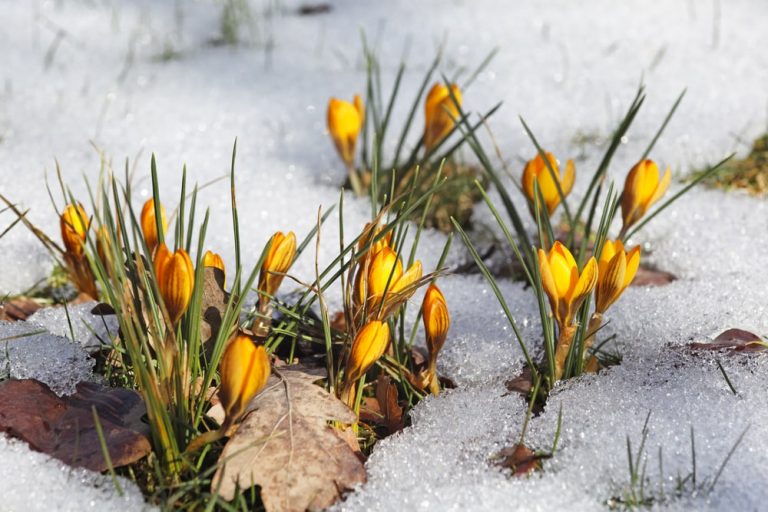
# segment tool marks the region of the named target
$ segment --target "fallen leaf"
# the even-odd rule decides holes
[[[726,351],[730,353],[755,352],[766,350],[767,347],[763,345],[761,337],[751,332],[735,328],[730,328],[719,335],[711,342],[695,343],[691,343],[688,348],[695,351],[711,350],[712,351]]]
[[[649,267],[645,267],[641,265],[638,270],[630,286],[664,286],[678,279],[676,276],[668,272],[655,269]]]
[[[201,332],[202,340],[204,345],[216,338],[226,309],[229,298],[229,294],[224,289],[224,283],[225,275],[220,269],[213,267],[204,267],[204,280],[201,304],[201,308],[203,319],[201,326]]]
[[[533,387],[533,377],[529,368],[525,367],[519,375],[505,382],[506,388],[511,392],[515,392],[527,399],[531,392]]]
[[[392,382],[388,375],[380,374],[376,383],[375,393],[381,415],[381,419],[380,423],[387,429],[388,436],[402,430],[404,426],[403,417],[403,411],[398,402],[398,391],[396,386]]]
[[[34,379],[19,380],[8,380],[0,383],[0,431],[27,442],[32,449],[45,453],[72,466],[83,467],[99,472],[108,469],[94,423],[92,407],[96,409],[113,466],[117,467],[133,463],[149,453],[151,448],[146,432],[148,427],[140,420],[145,413],[144,404],[139,394],[131,390],[106,388],[90,383],[77,384],[77,392],[69,397],[59,397],[44,384]]]
[[[220,459],[221,464],[213,479],[212,489],[226,499],[233,499],[237,488],[247,489],[255,485],[261,486],[261,497],[266,510],[272,512],[315,510],[327,507],[337,501],[343,491],[365,482],[366,474],[363,465],[349,445],[328,422],[333,421],[348,424],[356,422],[356,416],[348,407],[324,389],[314,383],[320,377],[286,367],[274,372],[265,388],[250,404],[251,411],[226,445]]]
[[[30,316],[42,307],[42,306],[32,299],[25,297],[18,297],[0,304],[0,321],[24,321]]]
[[[301,5],[298,9],[298,14],[301,16],[308,16],[312,15],[325,14],[331,12],[332,8],[331,4],[325,3],[316,3],[314,4],[307,4]]]
[[[548,455],[538,455],[523,444],[516,444],[513,446],[503,448],[497,455],[498,458],[497,465],[511,470],[513,476],[523,476],[541,468],[541,460],[551,457]]]

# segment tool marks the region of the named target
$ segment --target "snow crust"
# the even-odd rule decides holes
[[[647,146],[677,95],[687,86],[685,99],[651,156],[679,176],[736,151],[744,155],[751,140],[766,129],[768,61],[767,3],[757,0],[719,2],[600,0],[577,4],[565,1],[333,2],[329,15],[298,17],[293,2],[281,2],[277,14],[264,15],[265,6],[253,2],[259,25],[245,47],[213,47],[221,5],[212,1],[185,2],[180,17],[171,4],[143,1],[94,3],[35,1],[3,6],[0,47],[5,49],[0,82],[0,192],[30,211],[27,218],[53,236],[59,226],[44,189],[44,171],[55,193],[54,157],[74,195],[87,199],[83,173],[94,184],[101,164],[99,151],[121,173],[127,155],[136,166],[137,209],[150,193],[149,155],[157,153],[163,198],[170,209],[177,201],[182,163],[187,162],[190,182],[207,183],[228,173],[233,140],[238,137],[237,171],[238,203],[246,264],[254,264],[272,232],[292,228],[300,238],[316,223],[317,207],[335,204],[344,174],[325,132],[325,105],[329,96],[350,97],[365,86],[357,29],[363,28],[381,56],[384,84],[391,83],[407,40],[411,48],[402,88],[403,104],[393,113],[393,126],[399,126],[437,45],[447,36],[445,74],[475,65],[496,45],[500,54],[464,95],[466,108],[478,112],[505,102],[490,124],[514,176],[535,152],[516,118],[522,114],[544,146],[562,159],[577,159],[576,199],[585,189],[606,141],[643,79],[649,96],[609,172],[619,183]],[[634,241],[643,244],[643,259],[680,277],[666,288],[630,288],[611,310],[604,336],[616,335],[622,364],[603,373],[561,385],[529,427],[528,444],[549,450],[562,406],[563,425],[559,448],[541,475],[514,480],[487,462],[499,449],[517,441],[526,408],[521,398],[507,394],[502,382],[520,370],[522,355],[494,295],[479,275],[455,275],[440,280],[454,320],[439,367],[459,388],[422,402],[413,413],[414,426],[378,445],[368,463],[369,482],[336,507],[343,510],[601,510],[627,489],[626,436],[636,449],[648,412],[647,474],[652,495],[672,494],[675,475],[691,472],[690,429],[694,431],[699,482],[711,481],[743,429],[750,428],[711,493],[700,491],[656,504],[664,510],[760,510],[768,497],[766,356],[691,355],[680,346],[709,338],[732,326],[768,334],[767,206],[759,199],[696,189],[654,221]],[[35,486],[40,501],[67,510],[85,509],[97,490],[62,479],[63,470],[17,443],[0,439],[0,472],[0,494],[23,498],[27,491],[16,478],[34,474],[57,484]],[[35,375],[24,368],[38,360],[61,391],[91,373],[84,350],[70,341],[42,334],[8,342],[13,376]],[[31,235],[18,226],[1,240],[0,295],[24,290],[49,274],[50,260]],[[208,246],[234,264],[228,183],[220,180],[201,191],[201,203],[211,209]],[[538,315],[529,290],[502,280],[501,287],[530,347],[538,343]],[[346,197],[345,233],[359,231],[371,213],[367,201]],[[442,234],[426,233],[419,255],[431,271],[446,239]],[[323,231],[320,263],[329,262],[338,244],[335,219]],[[59,313],[44,312],[36,320],[53,333],[66,336],[69,328]],[[480,205],[474,217],[477,227],[500,238],[490,211]],[[293,269],[304,280],[314,275],[314,252],[308,250]],[[75,360],[71,377],[55,374],[52,360]],[[449,264],[462,263],[467,257],[456,242]],[[714,360],[720,361],[738,393],[732,394]],[[169,61],[158,58],[169,48],[179,55]],[[410,141],[415,143],[422,118],[418,117]],[[0,228],[13,219],[3,212]],[[663,476],[657,462],[662,448]]]

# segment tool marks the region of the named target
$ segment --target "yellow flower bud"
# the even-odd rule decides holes
[[[212,267],[220,270],[224,276],[224,280],[226,277],[226,273],[225,266],[223,260],[220,255],[209,250],[203,255],[203,267]]]
[[[598,263],[598,279],[595,291],[595,299],[596,311],[602,314],[618,299],[634,278],[638,270],[640,259],[640,247],[636,246],[628,254],[625,250],[623,243],[618,239],[614,242],[605,239]]]
[[[370,301],[378,301],[383,295],[389,283],[388,290],[392,290],[394,286],[403,275],[403,268],[402,261],[392,249],[385,247],[375,257],[369,267],[367,283],[367,299]]]
[[[296,254],[296,240],[294,232],[288,232],[287,236],[278,230],[271,238],[269,251],[264,260],[260,272],[258,290],[263,293],[264,300],[267,300],[266,296],[274,296],[276,293],[286,273],[292,264]]]
[[[142,232],[144,236],[145,241],[150,253],[154,250],[158,243],[159,238],[157,230],[155,211],[154,198],[150,198],[143,206],[140,219]],[[168,227],[166,215],[164,207],[160,204],[161,220],[163,234],[167,231]]]
[[[271,371],[270,359],[264,346],[255,344],[251,338],[240,331],[230,340],[220,362],[221,385],[219,391],[219,397],[229,423],[236,421],[245,411],[252,398],[267,384]]]
[[[648,158],[637,163],[631,170],[626,179],[622,199],[623,232],[643,217],[650,207],[664,195],[669,186],[671,179],[671,172],[668,166],[663,177],[659,178],[659,169],[656,163]]]
[[[538,182],[538,186],[549,216],[551,216],[561,201],[556,182],[553,177],[540,153],[535,158],[527,162],[522,177],[522,188],[528,200],[531,211],[535,214],[534,206],[537,202],[533,183]],[[545,154],[560,185],[564,197],[569,194],[573,186],[575,178],[575,167],[572,160],[567,161],[564,175],[561,175],[557,161],[551,153],[547,152]]]
[[[96,236],[97,253],[104,267],[109,268],[109,263],[112,258],[112,246],[107,227],[106,225],[101,225],[97,231]]]
[[[87,231],[89,227],[89,219],[81,204],[75,205],[66,205],[65,211],[60,215],[60,221],[61,235],[67,252],[74,256],[82,255]]]
[[[367,323],[357,334],[352,344],[351,349],[346,366],[345,378],[348,383],[353,383],[360,379],[377,360],[384,354],[389,342],[389,327],[387,323],[376,320]]]
[[[553,314],[561,329],[571,326],[574,316],[581,305],[596,285],[598,274],[598,268],[595,258],[591,257],[580,273],[576,262],[568,248],[557,240],[547,255],[542,249],[538,249],[538,255],[542,286],[549,299]]]
[[[331,98],[328,105],[327,114],[327,123],[329,132],[337,150],[341,158],[347,166],[352,166],[354,159],[355,149],[358,136],[363,126],[365,114],[361,97],[355,94],[353,103],[335,98]]]
[[[391,230],[383,237],[377,241],[371,244],[371,243],[374,238],[380,234],[384,227],[377,224],[369,223],[366,224],[358,241],[357,248],[357,252],[364,250],[370,243],[368,250],[360,259],[361,263],[368,259],[373,260],[380,250],[386,247],[394,249],[392,246],[392,239],[393,231]]]
[[[160,244],[155,254],[154,264],[159,290],[166,308],[173,324],[175,325],[187,309],[193,292],[194,284],[194,270],[191,259],[184,249],[178,249],[175,253],[171,253],[164,244]]]
[[[459,111],[451,96],[451,92],[460,107],[462,104],[462,96],[459,87],[455,84],[451,84],[450,91],[447,86],[441,83],[435,83],[430,90],[425,101],[425,128],[423,140],[426,151],[429,151],[451,132],[459,115]]]
[[[426,343],[431,358],[434,358],[443,346],[450,326],[450,317],[445,299],[439,288],[433,283],[428,288],[424,297],[422,305],[423,322],[426,335]]]

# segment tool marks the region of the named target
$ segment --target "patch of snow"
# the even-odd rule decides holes
[[[82,347],[90,352],[96,351],[105,344],[109,345],[118,332],[119,326],[116,317],[112,315],[95,315],[90,312],[98,304],[94,300],[89,302],[70,306],[66,310],[62,307],[52,307],[40,309],[27,319],[28,322],[38,325],[53,334],[71,339],[79,343]]]
[[[26,443],[0,436],[0,479],[2,491],[2,510],[10,512],[73,512],[118,510],[126,512],[155,510],[146,504],[140,491],[133,483],[121,477],[117,477],[123,493],[121,497],[110,477],[81,468],[73,468],[51,457],[31,450]]]
[[[50,334],[40,327],[26,322],[8,322],[0,321],[0,375],[17,379],[34,378],[46,384],[58,395],[75,393],[76,383],[91,380],[94,362],[81,346],[67,338]]]

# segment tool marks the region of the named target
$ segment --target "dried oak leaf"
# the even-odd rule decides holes
[[[707,350],[716,351],[725,351],[728,353],[745,353],[762,351],[766,350],[766,346],[762,344],[763,340],[756,334],[741,329],[731,328],[718,335],[712,342],[700,343],[692,343],[688,346],[690,350],[697,351],[703,351]]]
[[[342,439],[328,423],[334,420],[348,425],[356,420],[355,414],[344,404],[315,383],[319,376],[286,367],[274,372],[265,389],[249,404],[252,410],[226,445],[220,459],[220,467],[213,479],[212,488],[226,499],[233,499],[237,488],[246,489],[256,485],[261,486],[261,497],[267,512],[316,510],[327,507],[337,501],[343,491],[366,481],[366,474],[363,465],[347,442]]]
[[[204,270],[204,279],[201,308],[203,319],[201,326],[202,339],[204,344],[216,338],[226,309],[229,298],[229,294],[224,290],[224,274],[220,269],[213,267],[206,267]]]
[[[140,421],[146,410],[140,395],[132,390],[104,388],[93,383],[81,383],[77,385],[77,392],[69,397],[58,397],[44,384],[34,379],[8,380],[0,383],[0,431],[27,442],[32,449],[45,453],[72,466],[83,467],[99,472],[108,469],[94,423],[92,407],[96,409],[113,465],[117,467],[133,463],[148,454],[151,450],[145,424]]]
[[[377,379],[375,391],[376,397],[382,416],[382,423],[386,428],[389,435],[393,434],[403,429],[404,425],[403,416],[403,411],[398,402],[398,391],[395,385],[387,375],[381,374]]]

